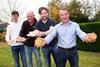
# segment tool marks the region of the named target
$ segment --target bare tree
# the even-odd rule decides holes
[[[2,0],[0,5],[0,20],[8,22],[8,21],[11,21],[11,13],[13,10],[16,10],[19,11],[21,17],[23,14],[24,11],[23,11],[24,8],[22,2],[20,0]],[[22,17],[21,18],[22,18]]]

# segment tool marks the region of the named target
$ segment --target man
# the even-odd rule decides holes
[[[26,59],[24,47],[23,43],[17,42],[16,43],[16,38],[17,38],[20,32],[21,27],[21,23],[18,21],[19,15],[18,11],[12,11],[11,15],[12,17],[12,24],[8,25],[7,27],[6,40],[10,45],[11,43],[11,49],[14,60],[15,64],[15,67],[20,67],[20,63],[19,56],[21,56],[21,62],[22,60],[23,67],[27,67],[26,63]]]
[[[37,36],[44,38],[45,36],[52,32],[53,28],[55,24],[54,21],[52,21],[49,17],[48,13],[49,13],[47,8],[43,7],[40,7],[38,13],[39,11],[39,13],[41,17],[41,18],[37,24],[36,22],[35,29],[39,31],[38,35]],[[42,49],[43,54],[46,66],[47,67],[51,67],[51,53],[53,57],[56,64],[56,62],[55,49],[54,49],[56,42],[56,38],[54,38],[52,42],[48,45],[45,45]]]
[[[27,66],[29,67],[33,67],[33,66],[32,62],[33,64],[32,59],[32,53],[34,50],[34,54],[36,58],[37,66],[40,67],[42,66],[41,62],[40,57],[39,49],[35,48],[34,45],[34,40],[37,38],[33,37],[28,37],[27,35],[30,31],[34,31],[35,29],[35,25],[37,21],[35,18],[34,13],[31,11],[30,10],[27,14],[27,20],[24,21],[22,27],[22,28],[19,35],[20,37],[24,37],[26,39],[24,43],[25,47],[26,56],[27,62]]]
[[[78,24],[74,22],[72,22],[69,18],[70,16],[67,9],[63,8],[59,10],[60,17],[61,21],[60,23],[56,25],[53,31],[54,32],[52,32],[48,35],[46,36],[45,40],[48,45],[56,35],[58,37],[58,41],[56,49],[57,49],[57,54],[56,52],[57,56],[58,62],[57,60],[58,64],[57,67],[65,67],[67,59],[68,59],[71,67],[79,67],[78,59],[79,61],[78,56],[78,55],[76,47],[76,35],[78,35],[79,36],[81,40],[88,42],[96,41],[94,40],[96,39],[91,39],[87,38],[89,37],[89,34],[87,34],[81,30]]]

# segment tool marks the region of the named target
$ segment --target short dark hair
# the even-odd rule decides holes
[[[19,17],[19,12],[14,10],[15,11],[12,11],[11,15],[13,15],[17,14]]]
[[[45,11],[49,12],[47,8],[45,7],[40,7],[38,11],[38,12],[40,15],[42,10],[47,10]]]

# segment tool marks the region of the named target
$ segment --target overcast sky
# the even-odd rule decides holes
[[[17,0],[16,3],[17,1],[17,6],[20,7],[24,8],[23,9],[21,9],[25,11],[24,16],[25,16],[27,12],[31,10],[34,11],[35,16],[38,20],[39,18],[39,16],[38,11],[39,7],[43,6],[47,7],[48,3],[50,0]],[[0,7],[2,7],[2,6],[6,9],[8,5],[7,0],[0,0]],[[69,3],[69,0],[61,0],[64,1],[68,1]],[[13,1],[15,0],[11,0],[9,1]]]
[[[32,10],[34,11],[36,18],[39,18],[38,11],[39,7],[43,6],[47,7],[49,0],[25,0],[23,1],[26,6],[25,6],[27,11]]]
[[[47,7],[48,6],[48,2],[51,0],[23,0],[23,1],[26,6],[25,6],[28,12],[28,10],[33,10],[36,16],[36,18],[40,18],[39,17],[38,11],[39,7],[43,6]],[[64,1],[70,1],[68,0],[61,0]]]
[[[38,8],[42,6],[43,6],[47,7],[48,3],[50,0],[17,0],[17,3],[19,3],[15,6],[22,7],[25,13],[24,14],[24,18],[26,15],[27,11],[31,11],[30,10],[34,11],[35,16],[38,20],[39,19]],[[7,4],[7,0],[0,0],[0,8],[2,6],[6,8],[8,5]],[[66,1],[68,2],[72,0],[62,0],[63,2]],[[15,0],[12,0],[13,1]],[[93,0],[91,0],[91,1],[92,1]],[[11,0],[10,0],[10,1],[11,1]],[[100,0],[99,0],[99,1],[100,1]]]

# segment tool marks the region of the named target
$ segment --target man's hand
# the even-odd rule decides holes
[[[24,42],[26,39],[22,37],[18,36],[16,39],[16,42]]]
[[[94,33],[88,33],[85,37],[85,39],[84,37],[85,42],[89,43],[90,42],[95,42],[97,38],[97,35]]]
[[[8,44],[12,44],[14,41],[15,40],[10,40],[9,39]]]

